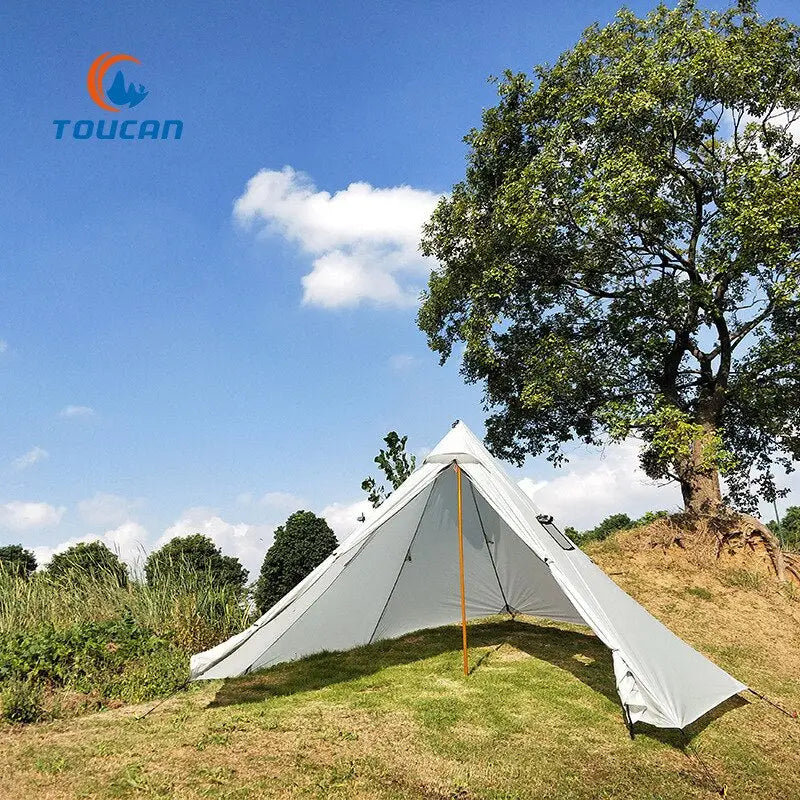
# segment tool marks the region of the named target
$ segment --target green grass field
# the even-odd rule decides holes
[[[719,782],[733,798],[800,798],[800,725],[759,700],[732,700],[689,729],[694,754],[686,754],[679,734],[643,727],[633,741],[628,737],[615,692],[609,651],[587,630],[530,620],[491,620],[469,625],[471,676],[461,673],[460,628],[440,628],[340,654],[323,654],[241,679],[197,684],[163,703],[144,719],[137,718],[154,704],[128,706],[82,717],[3,729],[0,750],[0,798],[284,798],[288,797],[513,799],[518,798],[631,798],[666,799],[712,797]],[[615,542],[598,546],[592,555],[627,589],[682,636],[740,678],[792,707],[800,707],[800,605],[795,594],[762,582],[754,588],[734,570],[701,571],[652,552],[647,567]]]

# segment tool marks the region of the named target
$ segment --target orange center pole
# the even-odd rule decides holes
[[[460,580],[460,591],[462,626],[463,662],[464,675],[467,676],[469,672],[467,644],[466,610],[465,593],[464,559],[463,538],[462,503],[462,491],[461,470],[457,465],[453,465],[457,476],[457,509],[459,552]]]

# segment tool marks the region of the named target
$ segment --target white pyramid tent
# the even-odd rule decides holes
[[[611,651],[618,693],[630,722],[643,721],[659,727],[683,728],[729,697],[747,688],[674,635],[620,588],[544,516],[525,493],[511,481],[468,427],[459,421],[427,457],[422,465],[325,560],[306,578],[245,631],[191,659],[192,679],[230,678],[324,650],[343,650],[424,628],[457,622],[462,618],[461,579],[463,574],[466,617],[474,618],[508,612],[588,625]],[[463,573],[459,556],[459,540],[463,549]],[[461,536],[458,521],[459,506],[462,517]]]

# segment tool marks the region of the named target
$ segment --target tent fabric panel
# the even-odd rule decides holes
[[[371,510],[366,520],[318,567],[247,629],[212,649],[191,656],[191,679],[210,679],[240,675],[252,669],[254,663],[278,637],[282,635],[327,589],[350,562],[396,512],[415,500],[423,493],[425,497],[441,467],[425,465],[415,473],[377,509]]]
[[[449,467],[438,477],[409,554],[410,559],[404,562],[394,590],[375,634],[376,639],[393,637],[414,630],[453,623],[461,620],[460,578],[457,515],[456,472]],[[502,613],[505,605],[468,484],[468,477],[462,478],[462,524],[464,548],[464,567],[468,617],[475,618]]]
[[[477,489],[472,489],[486,534],[505,597],[512,612],[536,616],[553,620],[585,625],[586,623],[554,578],[549,568],[500,516]]]
[[[293,623],[290,627],[253,661],[252,670],[259,669],[281,661],[293,660],[321,650],[341,650],[369,643],[390,588],[395,579],[398,567],[405,559],[412,537],[435,484],[433,483],[383,523],[338,576]]]
[[[663,719],[669,719],[675,727],[683,728],[721,702],[748,688],[683,641],[622,590],[583,553],[572,562],[572,574],[566,573],[564,582],[575,584],[576,590],[593,599],[592,617],[596,617],[617,644],[612,649],[618,660],[626,664],[640,694],[648,694],[657,701],[641,712],[641,721],[664,727]],[[627,696],[628,684],[617,684],[623,704],[630,705],[636,704],[636,693]],[[609,621],[607,614],[599,614],[602,609],[613,610],[613,616]]]
[[[195,656],[192,665],[193,671],[198,673],[195,677],[210,679],[239,676],[248,673],[257,659],[298,620],[335,581],[348,565],[349,559],[343,558],[331,563],[317,578],[310,589],[296,598],[289,606],[264,624],[254,623],[255,630],[247,630],[234,639],[223,644],[235,645],[219,658],[214,658],[214,650]],[[209,661],[207,667],[202,664],[201,659]]]

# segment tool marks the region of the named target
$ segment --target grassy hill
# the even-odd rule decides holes
[[[631,742],[624,726],[614,686],[610,654],[588,630],[533,620],[493,620],[470,625],[472,675],[461,675],[460,628],[430,630],[343,654],[324,654],[235,681],[202,683],[170,699],[142,720],[136,718],[152,704],[124,707],[79,718],[1,730],[0,798],[277,798],[294,797],[484,799],[560,798],[692,798],[713,796],[716,780],[735,798],[800,798],[800,724],[755,698],[731,701],[688,731],[699,758],[684,752],[679,734],[643,728]],[[759,560],[732,553],[710,569],[698,567],[696,553],[658,547],[651,532],[638,529],[595,544],[589,553],[616,581],[680,635],[737,677],[793,708],[800,707],[800,595],[794,588],[778,589]]]

